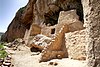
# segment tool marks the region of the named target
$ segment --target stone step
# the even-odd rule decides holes
[[[11,63],[12,62],[9,63],[3,62],[3,66],[7,66],[10,67]]]
[[[7,66],[1,65],[1,67],[9,67],[11,66]]]
[[[4,60],[3,58],[0,58],[0,66],[1,66]]]
[[[11,60],[11,58],[9,57],[4,58],[7,60]]]
[[[11,63],[11,60],[6,60],[3,62],[7,63]]]

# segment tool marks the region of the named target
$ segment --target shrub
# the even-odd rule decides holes
[[[7,55],[7,53],[4,48],[4,44],[2,43],[0,43],[0,58],[5,58]]]

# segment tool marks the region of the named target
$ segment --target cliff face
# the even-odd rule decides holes
[[[22,8],[18,10],[20,11],[17,12],[15,17],[12,21],[8,27],[7,32],[6,30],[5,34],[2,35],[1,40],[4,41],[8,41],[6,42],[12,41],[16,38],[17,38],[21,37],[21,39],[24,35],[26,27],[25,27],[23,23],[22,25],[21,19],[22,13],[23,15],[23,9],[24,11],[25,7]]]
[[[76,9],[78,15],[81,16],[78,18],[82,21],[83,16],[82,11],[83,13],[81,2],[77,0],[29,0],[29,1],[28,3],[24,9],[20,9],[17,13],[15,17],[9,26],[6,32],[2,37],[2,41],[8,41],[6,42],[12,41],[17,38],[21,38],[24,37],[26,29],[31,31],[29,33],[31,34],[31,32],[33,33],[31,29],[29,29],[34,27],[31,27],[33,23],[35,23],[39,25],[42,23],[45,23],[46,25],[50,24],[48,25],[54,25],[58,23],[58,19],[60,11],[67,11],[72,9]]]

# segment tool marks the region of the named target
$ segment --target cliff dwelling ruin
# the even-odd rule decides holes
[[[42,55],[43,54],[40,61],[42,62],[43,61],[47,61],[53,59],[60,58],[58,57],[62,58],[66,57],[65,58],[69,57],[75,59],[85,60],[86,58],[85,44],[81,45],[80,46],[82,47],[77,47],[78,43],[75,47],[74,45],[74,49],[76,47],[78,48],[74,50],[78,51],[80,49],[82,52],[79,54],[77,51],[74,55],[70,53],[73,53],[71,52],[70,52],[71,50],[72,51],[69,46],[67,47],[66,48],[64,47],[68,44],[65,45],[65,33],[70,32],[78,31],[84,29],[83,26],[83,22],[82,24],[83,20],[83,15],[82,6],[77,8],[78,5],[73,7],[68,5],[68,8],[63,8],[56,6],[59,4],[54,5],[56,4],[51,3],[50,5],[49,3],[49,11],[48,9],[47,13],[44,13],[44,17],[42,18],[41,17],[43,16],[39,15],[36,18],[36,22],[39,22],[35,24],[37,24],[37,26],[40,22],[41,23],[38,19],[43,19],[44,21],[41,25],[40,23],[39,27],[35,28],[36,27],[35,26],[31,26],[33,27],[32,29],[31,31],[34,33],[38,32],[41,32],[39,33],[46,36],[50,38],[51,38],[51,42],[49,39],[49,43],[47,43],[47,45],[43,43],[47,42],[45,40],[43,42],[39,43],[38,44],[32,41],[31,40],[28,44],[28,40],[27,42],[28,46],[29,44],[32,50],[33,49],[34,51],[34,49],[38,50],[39,48],[39,51],[42,51]],[[39,30],[38,28],[40,27],[41,31],[37,31]],[[36,41],[38,42],[42,39],[41,37],[39,41]],[[81,9],[80,13],[79,10],[79,9]],[[63,27],[64,25],[64,29],[63,31]],[[36,29],[34,30],[33,29],[34,28]],[[34,23],[33,25],[35,25]],[[38,34],[40,34],[38,33],[36,33]],[[68,47],[69,47],[69,48],[68,50]],[[72,52],[74,53],[74,51]],[[69,50],[70,49],[70,50],[69,52]]]
[[[15,17],[11,24],[10,24],[6,33],[2,36],[2,40],[5,41],[9,42],[12,41],[17,38],[23,38],[23,39],[28,47],[30,47],[31,51],[40,51],[41,53],[40,63],[41,62],[48,61],[52,59],[56,59],[69,58],[79,60],[86,60],[87,53],[86,52],[86,36],[85,36],[87,32],[90,34],[92,34],[89,31],[93,29],[87,28],[89,25],[86,21],[90,21],[85,18],[89,18],[87,14],[89,13],[86,8],[87,5],[84,5],[84,1],[83,0],[81,4],[81,0],[29,0],[29,2],[26,6],[22,8],[17,12]],[[83,25],[89,30],[88,32],[83,26]],[[16,31],[18,34],[14,33],[12,33]],[[93,37],[89,35],[88,37]],[[91,7],[91,11],[93,11],[92,9]],[[92,22],[91,20],[90,24]],[[16,26],[16,27],[14,26],[15,24]],[[18,35],[19,33],[21,35]],[[90,39],[89,43],[91,41]],[[82,5],[83,2],[83,7]],[[90,2],[89,4],[91,4]],[[86,14],[85,12],[86,10]],[[84,17],[83,15],[84,13]],[[84,23],[85,20],[85,24]],[[91,16],[91,13],[90,14]],[[17,22],[19,23],[16,23]],[[86,24],[86,27],[85,25]],[[94,25],[95,27],[95,24]]]
[[[20,23],[25,23],[22,25],[26,27],[21,30],[25,29],[23,33],[24,35],[24,40],[28,47],[29,46],[31,49],[31,51],[39,51],[43,54],[41,58],[41,61],[46,61],[57,58],[61,58],[68,57],[76,59],[79,54],[76,53],[77,55],[76,57],[71,54],[71,52],[69,50],[72,47],[69,45],[67,45],[67,43],[65,33],[77,31],[82,30],[84,29],[83,24],[83,10],[82,5],[80,1],[74,1],[72,2],[56,0],[54,1],[47,1],[47,2],[43,0],[37,1],[30,0],[28,4],[24,7],[20,9],[15,18],[20,14],[22,15],[16,19],[18,19],[20,20]],[[5,33],[3,40],[12,41],[14,38],[15,37],[11,37],[9,33]],[[82,46],[74,50],[76,50],[82,47],[83,50],[83,52],[80,54],[80,56],[85,57],[85,47],[84,50],[83,48],[86,45],[79,45]],[[45,35],[40,37],[39,39],[39,34]],[[77,47],[78,43],[77,45],[75,44],[74,48]],[[9,26],[8,32],[10,30],[11,30]],[[44,40],[43,39],[42,41],[43,37],[45,37]],[[8,39],[10,37],[12,39]],[[43,4],[41,3],[44,3],[44,6]],[[16,22],[18,20],[14,21]],[[12,24],[14,22],[13,20]],[[21,14],[20,12],[21,10]],[[7,36],[9,35],[9,37]],[[21,36],[17,36],[19,37]],[[42,7],[41,5],[42,4]],[[20,31],[19,32],[20,34]],[[46,38],[48,39],[45,39]],[[39,42],[41,43],[38,43]],[[45,43],[47,44],[44,44]]]

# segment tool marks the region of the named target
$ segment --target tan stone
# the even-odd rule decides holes
[[[37,49],[37,51],[40,50],[40,51],[44,50],[45,47],[51,42],[51,38],[41,34],[36,35],[35,37],[31,37],[33,38],[29,41],[29,45],[28,46],[33,49]]]
[[[58,22],[59,26],[64,23],[65,23],[69,26],[69,30],[70,32],[84,29],[83,24],[80,20],[79,22],[79,17],[76,13],[76,10],[71,10],[69,11],[61,11],[59,15]],[[58,28],[58,30],[59,30],[59,29]]]
[[[41,27],[39,25],[35,24],[33,24],[32,27],[30,34],[30,36],[33,36],[41,33]]]
[[[34,50],[38,52],[39,51],[41,51],[45,48],[42,46],[40,46],[36,44],[32,44],[29,46],[32,52],[32,49],[36,49]]]
[[[86,38],[87,50],[86,48],[87,52],[87,58],[88,62],[87,63],[87,67],[100,67],[100,0],[82,0],[84,15],[84,19],[85,25],[84,25],[86,28]]]
[[[80,60],[84,60],[86,57],[86,41],[85,36],[86,30],[85,29],[83,30],[72,32],[66,33],[65,36],[66,47],[68,51],[69,58]]]
[[[52,35],[52,30],[55,29],[55,26],[45,26],[47,27],[43,27],[41,31],[41,34],[48,36],[51,36]],[[53,34],[55,34],[55,30],[54,33]]]
[[[42,53],[41,59],[40,62],[47,61],[53,59],[58,59],[56,58],[60,59],[63,58],[68,57],[67,48],[66,50],[65,41],[64,35],[65,37],[65,32],[68,32],[69,30],[67,25],[65,25],[67,24],[63,25],[60,31],[58,31],[60,32],[56,34],[56,35],[52,40],[50,44],[46,47]]]

